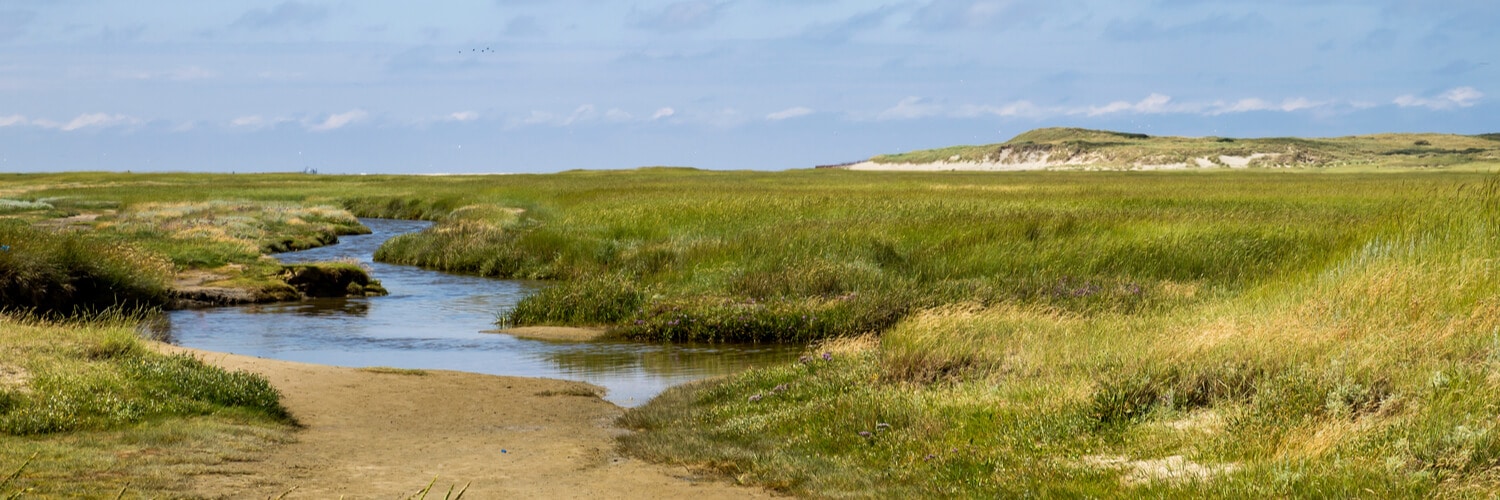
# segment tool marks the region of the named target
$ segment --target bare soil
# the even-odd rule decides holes
[[[302,426],[295,442],[272,447],[256,460],[228,464],[195,479],[194,494],[212,498],[372,498],[403,498],[423,488],[436,477],[439,488],[428,498],[440,498],[449,485],[470,485],[464,498],[771,498],[773,493],[695,476],[683,468],[649,464],[617,454],[614,439],[625,431],[613,425],[622,409],[595,396],[595,388],[576,382],[439,371],[382,371],[323,366],[207,352],[159,344],[163,352],[189,352],[216,366],[262,374],[283,393],[283,402]]]

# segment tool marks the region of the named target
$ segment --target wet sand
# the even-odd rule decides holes
[[[283,393],[283,403],[303,426],[293,443],[274,446],[256,460],[231,464],[195,480],[194,493],[211,498],[343,498],[397,498],[414,493],[436,478],[439,486],[429,498],[440,498],[449,485],[470,485],[464,498],[772,498],[773,493],[692,475],[686,469],[646,463],[617,454],[614,438],[624,431],[613,424],[623,409],[590,394],[598,389],[578,382],[429,370],[420,375],[298,363],[156,345],[164,353],[188,352],[218,367],[260,373]]]

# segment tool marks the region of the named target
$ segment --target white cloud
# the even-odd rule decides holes
[[[309,125],[308,129],[312,131],[332,131],[363,120],[368,117],[368,113],[360,109],[355,109],[344,113],[334,114],[327,117],[323,122]]]
[[[941,106],[919,97],[912,96],[903,99],[894,106],[881,112],[876,116],[876,120],[889,120],[925,118],[942,114],[943,110]]]
[[[772,121],[778,121],[806,116],[812,114],[814,111],[808,108],[799,106],[771,113],[766,116],[766,119]]]
[[[542,125],[560,127],[564,127],[579,123],[585,123],[595,121],[599,116],[593,104],[584,104],[575,109],[571,114],[563,115],[546,111],[535,110],[531,112],[524,118],[510,120],[507,126],[512,128],[523,125]]]
[[[580,122],[592,121],[597,115],[595,108],[592,104],[584,104],[575,109],[573,113],[561,124],[565,126]]]
[[[479,113],[472,111],[462,111],[449,114],[445,119],[449,121],[464,122],[476,121],[479,117]]]
[[[1042,117],[1055,113],[1045,108],[1039,107],[1027,100],[1022,100],[999,106],[968,104],[960,107],[953,113],[953,117],[970,118],[988,115],[1004,117]]]
[[[670,107],[662,107],[653,113],[650,119],[653,121],[673,116],[676,114],[676,110]]]
[[[1392,102],[1400,107],[1421,107],[1436,110],[1444,110],[1456,108],[1465,108],[1474,106],[1483,98],[1485,94],[1472,87],[1458,87],[1432,98],[1424,98],[1408,94],[1397,98]]]
[[[613,108],[605,112],[604,117],[605,120],[611,122],[620,123],[632,121],[635,117],[630,113],[617,108]]]
[[[1289,98],[1277,103],[1258,98],[1248,98],[1230,103],[1216,102],[1206,114],[1213,116],[1227,114],[1264,111],[1293,112],[1323,107],[1330,103],[1315,101],[1305,98],[1299,97],[1297,98]]]
[[[0,116],[0,127],[6,127],[18,125],[24,125],[28,123],[28,121],[25,116],[19,115],[12,115],[8,116]]]
[[[239,127],[243,127],[258,128],[266,125],[269,121],[258,115],[253,115],[234,118],[230,123],[232,126]]]
[[[1140,114],[1152,114],[1171,113],[1192,112],[1193,105],[1185,105],[1173,104],[1171,96],[1154,93],[1144,99],[1134,103],[1123,101],[1116,101],[1103,106],[1092,107],[1070,114],[1085,114],[1090,117],[1125,112]]]
[[[125,115],[101,113],[91,113],[78,116],[66,123],[60,123],[43,120],[38,120],[31,122],[35,125],[67,132],[75,131],[90,128],[99,128],[139,124],[141,120]]]
[[[295,120],[289,118],[281,117],[268,118],[260,115],[249,115],[239,117],[232,119],[229,123],[231,127],[241,128],[253,130],[258,130],[273,127],[283,123],[294,122]]]
[[[1316,101],[1303,97],[1287,98],[1278,102],[1259,98],[1248,98],[1235,101],[1203,101],[1181,102],[1165,94],[1153,93],[1138,101],[1115,101],[1100,105],[1076,106],[1042,106],[1028,100],[1020,100],[998,105],[973,103],[954,106],[947,106],[918,97],[907,97],[896,105],[877,114],[876,120],[896,120],[934,117],[965,118],[993,117],[1037,119],[1060,116],[1079,116],[1096,117],[1115,114],[1187,114],[1209,116],[1257,111],[1280,112],[1286,113],[1319,109],[1331,109],[1339,105],[1334,101]],[[1353,104],[1346,104],[1341,107],[1346,108]]]

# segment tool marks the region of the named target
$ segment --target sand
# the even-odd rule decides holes
[[[531,327],[519,327],[496,330],[487,330],[482,333],[503,334],[527,339],[559,342],[588,342],[598,340],[606,336],[609,332],[604,328],[568,327],[544,326],[533,326]]]
[[[195,479],[194,493],[211,498],[274,498],[286,493],[286,499],[361,498],[403,498],[426,486],[436,475],[439,486],[471,484],[465,498],[771,498],[770,492],[691,475],[686,469],[645,463],[616,453],[614,438],[624,431],[612,424],[623,409],[588,394],[596,388],[576,382],[429,370],[417,375],[315,365],[192,350],[159,344],[163,352],[188,352],[212,364],[231,370],[246,370],[263,375],[283,393],[283,402],[303,427],[295,442],[270,448],[257,460],[230,464]],[[441,498],[444,489],[428,498]]]

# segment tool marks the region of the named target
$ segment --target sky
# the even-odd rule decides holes
[[[1500,3],[1493,0],[862,0],[450,0],[439,2],[352,0],[236,1],[0,0],[0,172],[80,170],[372,173],[546,172],[666,165],[719,169],[781,170],[861,160],[879,154],[954,145],[996,143],[1037,127],[1070,126],[1178,136],[1337,136],[1387,132],[1500,133]]]

